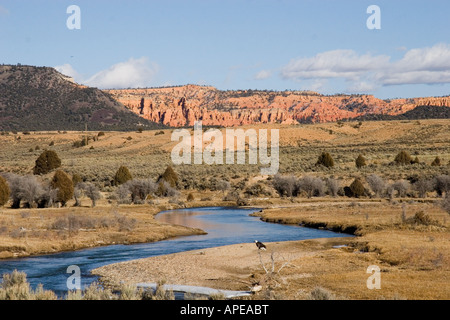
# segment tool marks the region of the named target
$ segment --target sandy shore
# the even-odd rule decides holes
[[[304,257],[317,255],[320,251],[312,251],[313,246],[316,250],[318,245],[324,248],[347,242],[349,238],[330,238],[299,241],[275,242],[267,243],[267,251],[259,252],[254,243],[245,243],[177,253],[112,264],[95,269],[92,273],[100,276],[103,283],[112,286],[122,283],[149,283],[161,281],[171,284],[202,286],[219,289],[236,290],[248,290],[257,282],[261,282],[265,272],[261,260],[268,271],[272,270],[272,262],[271,257],[273,252],[275,271],[282,267],[286,269],[297,269],[295,261]],[[297,275],[307,277],[307,275],[298,270]]]

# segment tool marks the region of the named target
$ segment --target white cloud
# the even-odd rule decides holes
[[[138,59],[131,58],[127,61],[116,64],[105,70],[100,71],[85,81],[85,85],[96,87],[103,89],[110,88],[127,88],[146,87],[150,86],[152,80],[158,71],[158,65],[149,61],[147,57],[143,57]]]
[[[311,58],[301,58],[292,60],[289,64],[282,69],[281,74],[283,78],[290,79],[309,79],[332,78],[343,78],[349,80],[357,80],[368,72],[383,68],[388,65],[390,57],[384,55],[378,56],[373,56],[369,54],[359,55],[352,50],[335,50],[321,53]]]
[[[254,77],[255,80],[264,80],[270,78],[272,74],[269,70],[261,70],[261,71],[257,73]]]
[[[385,86],[409,84],[427,84],[450,83],[450,44],[437,44],[432,47],[411,49],[406,51],[400,60],[392,61],[389,56],[383,55],[359,54],[352,50],[336,50],[319,53],[313,57],[293,59],[281,70],[281,78],[299,81],[303,80],[336,79],[344,79],[348,84],[347,92],[370,92],[381,86]]]
[[[402,59],[391,64],[389,69],[383,70],[376,75],[377,80],[381,82],[384,85],[415,84],[427,84],[450,83],[450,46],[446,44],[438,44],[432,47],[424,48],[412,49],[406,52]]]
[[[70,64],[65,64],[60,66],[56,66],[55,69],[63,74],[72,77],[78,83],[93,87],[97,87],[101,89],[107,89],[118,88],[116,89],[126,88],[149,87],[153,80],[159,69],[157,64],[149,61],[148,57],[144,57],[137,59],[131,58],[125,62],[118,63],[87,78],[85,78],[78,73]]]
[[[82,81],[81,77],[75,69],[69,64],[63,64],[65,65],[56,66],[53,68],[64,75],[71,77],[77,82]]]

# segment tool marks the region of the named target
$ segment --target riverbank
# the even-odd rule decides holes
[[[328,298],[349,299],[449,299],[449,266],[450,238],[447,214],[431,203],[422,202],[396,203],[382,202],[349,202],[308,205],[304,203],[285,205],[272,205],[255,214],[268,222],[287,223],[336,230],[352,230],[357,237],[349,237],[273,243],[268,243],[268,250],[259,254],[254,244],[241,244],[162,256],[108,265],[92,271],[108,286],[115,286],[122,282],[136,283],[165,281],[169,283],[212,287],[217,289],[246,290],[260,284],[261,290],[252,297],[258,299],[308,299],[314,290],[326,293]],[[380,267],[381,289],[368,290],[367,281],[371,274],[367,273],[368,267],[373,265]],[[271,255],[274,251],[274,262],[273,273]]]
[[[2,209],[0,216],[0,259],[15,258],[70,251],[109,245],[142,243],[158,241],[180,236],[204,234],[203,230],[176,225],[164,224],[155,220],[154,216],[162,211],[180,208],[176,205],[165,203],[157,205],[112,205],[104,201],[94,208],[86,207],[74,207],[39,209]]]

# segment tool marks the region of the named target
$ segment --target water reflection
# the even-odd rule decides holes
[[[156,220],[163,223],[179,225],[185,226],[193,228],[199,228],[203,230],[214,228],[217,228],[220,224],[215,223],[201,219],[198,219],[197,216],[203,216],[207,214],[211,214],[214,212],[209,211],[205,211],[179,210],[175,210],[173,211],[168,211],[160,213],[156,216]]]

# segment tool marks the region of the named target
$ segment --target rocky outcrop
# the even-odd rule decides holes
[[[157,88],[116,90],[107,90],[113,97],[135,113],[148,120],[173,127],[190,126],[197,120],[201,120],[203,125],[236,126],[257,123],[270,123],[293,124],[300,122],[326,122],[358,117],[370,114],[391,115],[402,114],[415,108],[420,105],[432,105],[450,107],[450,97],[381,100],[371,95],[341,95],[325,96],[314,92],[294,91],[275,92],[271,91],[240,90],[236,91],[221,91],[209,86],[185,85],[187,86]]]

